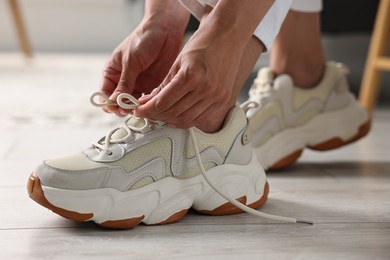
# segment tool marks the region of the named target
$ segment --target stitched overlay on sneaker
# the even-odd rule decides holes
[[[293,164],[301,155],[305,147],[316,150],[323,151],[335,149],[355,141],[365,136],[369,131],[371,124],[367,113],[359,104],[349,90],[346,75],[346,70],[344,66],[330,61],[326,66],[324,77],[318,85],[311,89],[300,89],[294,86],[292,79],[287,75],[281,75],[275,78],[270,68],[264,68],[260,70],[249,93],[251,101],[259,103],[258,107],[249,110],[247,114],[250,121],[250,126],[253,138],[252,143],[261,165],[266,169],[279,169]]]
[[[203,214],[216,215],[234,214],[244,211],[263,217],[275,220],[296,223],[296,219],[270,215],[254,210],[266,202],[269,190],[264,172],[257,161],[249,143],[245,142],[247,118],[243,109],[235,108],[228,115],[223,129],[216,134],[206,134],[194,128],[188,130],[167,128],[165,123],[131,117],[125,122],[125,126],[115,129],[82,153],[71,156],[46,161],[31,174],[28,183],[28,192],[31,198],[43,206],[64,217],[78,221],[94,221],[102,227],[120,229],[132,228],[142,222],[149,225],[173,223],[179,221],[191,207]],[[138,101],[128,94],[123,94],[118,97],[118,105],[132,110]],[[107,102],[103,105],[112,105],[105,96]],[[135,104],[130,104],[128,100]]]

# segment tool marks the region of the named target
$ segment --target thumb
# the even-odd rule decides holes
[[[122,93],[127,93],[131,94],[133,92],[136,79],[137,75],[137,73],[131,69],[131,66],[129,66],[123,65],[120,77],[116,87],[112,94],[110,95],[109,99],[113,101],[116,101],[117,96]]]
[[[109,97],[110,101],[116,102],[118,96],[122,93],[127,93],[131,94],[133,92],[136,79],[137,75],[138,75],[135,71],[131,69],[133,67],[123,64],[122,63],[122,68],[120,76],[117,84],[114,90]],[[118,106],[111,106],[107,107],[108,112],[113,112],[117,113],[119,108]]]

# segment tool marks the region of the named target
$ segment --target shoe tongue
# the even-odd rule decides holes
[[[272,84],[272,83],[274,79],[274,74],[270,67],[269,69],[267,66],[267,68],[263,68],[258,71],[257,78],[260,83],[265,85],[268,84]]]
[[[133,126],[137,128],[140,128],[144,126],[145,125],[145,121],[141,118],[132,117],[126,122],[128,126],[129,125]],[[127,132],[124,128],[119,128],[112,134],[111,139],[121,139],[127,136],[128,133]]]

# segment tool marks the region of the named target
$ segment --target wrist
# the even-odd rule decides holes
[[[198,29],[195,34],[201,38],[203,38],[206,42],[213,43],[213,42],[220,45],[225,45],[235,46],[235,49],[243,49],[249,41],[251,34],[245,35],[241,32],[235,28],[230,25],[232,23],[221,20],[214,19],[210,17],[207,17],[202,20]]]
[[[234,41],[238,44],[247,44],[251,38],[257,27],[274,2],[276,0],[259,0],[247,1],[225,0],[220,0],[214,8],[210,8],[207,13],[203,17],[200,26],[212,28],[217,34],[225,36],[229,39]]]
[[[190,17],[190,13],[182,6],[178,0],[163,0],[165,1],[157,0],[147,0],[145,4],[145,10],[144,17],[141,23],[145,28],[149,28],[149,26],[155,28],[159,28],[165,31],[168,31],[174,34],[178,34],[180,35],[184,34],[187,25]]]

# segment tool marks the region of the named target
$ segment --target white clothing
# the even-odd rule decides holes
[[[276,37],[280,30],[282,24],[286,16],[289,9],[296,11],[303,12],[320,12],[322,9],[322,0],[276,0],[272,6],[258,26],[253,34],[259,39],[260,39],[267,49],[269,51]],[[217,4],[218,0],[179,0],[199,21],[204,13],[204,8],[206,5],[214,7]]]
[[[295,11],[304,12],[320,12],[322,9],[322,0],[293,0],[293,2],[291,5],[291,9]]]

